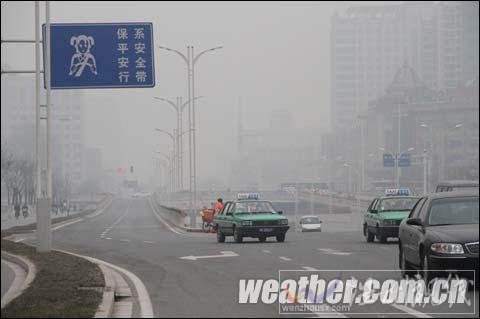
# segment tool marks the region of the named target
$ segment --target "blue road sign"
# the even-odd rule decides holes
[[[155,87],[153,36],[153,23],[76,23],[74,24],[51,24],[51,89],[60,89],[105,88],[132,88]],[[43,40],[45,37],[45,25],[43,25]]]
[[[404,153],[402,154],[401,154],[398,160],[398,166],[401,167],[407,167],[411,166],[411,160],[410,153]]]
[[[383,167],[394,167],[395,165],[395,160],[392,154],[385,153],[384,155],[383,153]]]

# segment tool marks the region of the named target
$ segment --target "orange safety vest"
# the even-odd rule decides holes
[[[214,209],[216,214],[218,214],[221,210],[223,208],[223,204],[219,202],[216,202]]]

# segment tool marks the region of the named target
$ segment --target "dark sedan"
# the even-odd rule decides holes
[[[408,217],[401,222],[399,230],[399,265],[404,276],[414,274],[415,270],[419,270],[425,280],[429,281],[440,274],[429,270],[438,270],[444,273],[456,273],[462,276],[473,277],[472,273],[465,270],[478,270],[479,264],[479,193],[477,189],[471,191],[437,193],[429,194],[421,198],[413,208]],[[478,280],[478,274],[474,275]]]

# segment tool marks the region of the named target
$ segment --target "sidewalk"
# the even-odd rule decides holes
[[[24,218],[21,213],[18,219],[15,218],[13,211],[12,213],[6,214],[2,214],[1,226],[1,230],[5,230],[16,226],[23,226],[36,223],[36,214],[32,212],[31,212],[27,218]],[[70,212],[67,216],[66,212],[65,214],[60,213],[56,214],[55,213],[51,213],[51,218],[64,217],[76,215],[77,214],[82,212],[80,211],[73,211],[75,212],[70,211]]]

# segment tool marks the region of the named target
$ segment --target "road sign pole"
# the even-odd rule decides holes
[[[40,80],[41,82],[40,75],[40,16],[39,1],[35,1],[35,68],[36,66],[35,75],[35,80],[36,84],[35,89],[35,150],[36,187],[36,199],[38,200],[41,196],[41,170],[40,147]]]
[[[46,95],[47,123],[47,139],[46,143],[47,149],[47,194],[46,198],[37,198],[37,238],[38,242],[37,247],[37,252],[50,252],[52,243],[51,238],[51,201],[52,197],[51,162],[51,136],[50,127],[51,123],[50,96],[50,5],[49,1],[46,1],[46,35],[44,44],[45,54],[45,85],[47,90]],[[39,95],[38,94],[37,107],[38,113],[40,106]],[[37,116],[36,121],[39,127],[40,116]],[[40,165],[40,157],[38,153],[37,161],[38,161],[37,165]],[[36,138],[39,139],[39,130],[38,128]],[[41,178],[38,186],[41,190]],[[38,20],[35,27],[39,27]],[[36,39],[38,37],[37,33],[40,31],[36,31]],[[39,77],[39,73],[37,68],[37,77]]]

